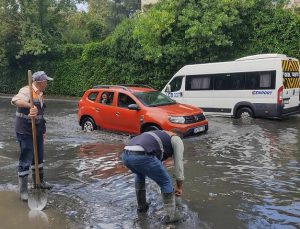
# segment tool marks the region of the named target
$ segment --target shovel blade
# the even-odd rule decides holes
[[[47,203],[47,190],[38,188],[36,189],[32,189],[28,196],[28,205],[31,211],[32,210],[38,210],[40,211],[44,209]]]

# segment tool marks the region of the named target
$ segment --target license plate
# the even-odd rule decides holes
[[[198,126],[200,127],[195,127],[194,130],[194,134],[196,134],[200,132],[203,132],[205,130],[205,126]]]

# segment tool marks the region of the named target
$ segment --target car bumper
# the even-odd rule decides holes
[[[184,137],[192,136],[194,135],[198,135],[202,133],[204,133],[208,131],[208,124],[205,125],[193,127],[189,129],[185,132]]]
[[[171,131],[174,130],[181,132],[183,136],[184,137],[196,135],[207,132],[208,128],[208,121],[206,120],[203,121],[191,124],[180,124],[170,123],[169,121],[168,125],[163,128],[163,129]]]

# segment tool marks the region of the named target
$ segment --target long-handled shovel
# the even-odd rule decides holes
[[[38,160],[37,143],[36,132],[35,117],[31,117],[32,125],[33,146],[34,148],[34,157],[35,177],[35,184],[34,186],[29,193],[28,198],[28,205],[31,210],[43,210],[47,203],[47,190],[43,189],[41,189],[40,180],[39,170],[38,165]],[[32,85],[32,74],[31,70],[28,70],[28,79],[30,98],[30,102],[32,109],[34,106],[33,102]]]

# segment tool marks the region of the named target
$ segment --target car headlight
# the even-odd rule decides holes
[[[169,116],[169,121],[173,123],[185,124],[183,123],[185,123],[185,118],[181,116]]]

